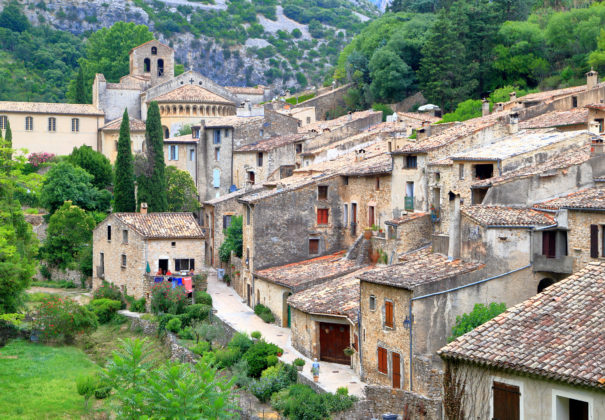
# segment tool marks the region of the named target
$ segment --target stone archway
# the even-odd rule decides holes
[[[556,282],[551,278],[543,278],[539,283],[537,288],[537,292],[540,293],[550,286],[554,284]]]

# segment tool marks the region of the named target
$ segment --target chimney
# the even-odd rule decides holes
[[[488,101],[484,98],[482,101],[482,116],[486,116],[490,115],[490,105]]]
[[[592,120],[594,121],[590,121],[589,124],[588,131],[593,134],[598,135],[600,134],[600,124],[598,121]]]
[[[421,128],[417,130],[417,140],[422,140],[431,136],[431,129],[430,122],[428,121],[424,121],[422,122],[422,126]]]
[[[348,121],[352,121],[352,113],[350,110],[347,115],[347,119]]]
[[[509,121],[508,128],[509,134],[516,134],[518,131],[519,127],[519,123],[518,114],[516,113],[511,113],[509,116]]]
[[[604,151],[603,138],[601,137],[593,137],[591,143],[591,156],[603,155]]]
[[[495,112],[500,112],[504,110],[504,103],[500,102],[497,102],[495,106]]]
[[[587,83],[587,90],[590,90],[596,87],[598,83],[598,72],[594,71],[595,70],[591,68],[591,70],[590,71],[586,73]]]
[[[516,100],[516,91],[515,93],[514,91],[509,93],[509,99],[511,102]]]
[[[450,190],[449,195],[451,215],[449,238],[448,259],[454,260],[460,258],[460,224],[461,219],[460,210],[461,202],[460,195],[451,191]]]
[[[140,204],[140,213],[143,214],[147,214],[147,210],[148,208],[147,203],[144,202]]]

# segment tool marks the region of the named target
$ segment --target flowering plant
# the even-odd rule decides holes
[[[107,282],[103,282],[103,284],[99,288],[94,291],[93,296],[94,299],[107,299],[114,300],[122,302],[122,309],[125,305],[125,300],[121,292],[119,287],[113,284]]]
[[[173,314],[179,314],[183,313],[188,302],[186,293],[183,287],[178,287],[172,288],[171,282],[164,282],[153,285],[151,292],[151,311],[156,314],[164,313]]]
[[[96,329],[98,325],[97,319],[93,312],[69,298],[62,298],[56,295],[52,295],[42,299],[41,303],[33,317],[33,329],[38,331],[42,340],[47,341],[60,341],[71,342],[76,334],[90,333]]]
[[[37,152],[39,153],[31,153],[28,157],[28,161],[32,166],[37,168],[38,167],[44,163],[46,163],[52,159],[55,155],[51,153],[41,152]]]

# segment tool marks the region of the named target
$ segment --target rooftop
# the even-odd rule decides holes
[[[534,375],[548,379],[605,390],[605,351],[605,335],[602,330],[605,323],[605,262],[596,262],[588,265],[582,270],[551,286],[541,293],[515,306],[444,347],[438,352],[442,358],[466,361],[503,370]]]
[[[565,88],[534,93],[529,94],[518,98],[512,102],[535,102],[552,100],[561,97],[585,91],[588,87],[585,85],[578,86]]]
[[[337,253],[295,263],[266,269],[255,272],[254,276],[273,283],[296,290],[301,290],[327,280],[351,273],[359,268],[354,260],[344,258],[345,251],[341,251]]]
[[[244,117],[242,116],[225,116],[227,117],[210,118],[204,120],[205,126],[207,128],[232,127],[237,127],[242,126],[249,123],[261,121],[265,117],[259,116]]]
[[[600,210],[605,209],[605,190],[594,188],[588,188],[564,196],[543,202],[535,205],[534,207],[541,209],[549,209],[551,210],[566,209]]]
[[[127,225],[147,239],[203,239],[204,235],[202,229],[197,222],[192,213],[176,213],[166,212],[164,213],[150,213],[146,214],[138,213],[113,213],[114,216],[123,223]]]
[[[546,226],[556,223],[553,217],[543,212],[525,208],[517,208],[494,206],[475,205],[464,207],[461,212],[476,222],[487,227],[501,227],[506,226],[523,227]]]
[[[588,109],[584,108],[575,108],[570,110],[549,112],[519,123],[519,129],[533,129],[568,126],[582,124],[586,124],[588,120]]]
[[[399,288],[410,290],[417,286],[435,282],[471,272],[483,267],[482,264],[474,262],[466,262],[459,259],[450,261],[446,255],[431,252],[430,246],[405,254],[400,259],[400,263],[379,268],[363,273],[359,278],[363,281]]]
[[[428,113],[401,112],[396,112],[396,113],[399,117],[411,119],[420,121],[421,122],[427,121],[431,123],[434,123],[441,120],[441,118]]]
[[[153,101],[160,103],[209,103],[218,104],[233,105],[235,104],[231,101],[208,90],[197,85],[186,84],[153,99]]]
[[[87,104],[46,103],[38,102],[24,102],[0,101],[0,112],[32,113],[33,114],[54,114],[77,115],[84,115],[105,116],[104,112],[93,105]]]
[[[264,95],[264,88],[263,86],[251,87],[241,87],[231,86],[227,86],[224,88],[234,94],[238,94],[259,95]]]
[[[146,126],[145,122],[129,116],[129,122],[130,132],[143,132],[146,130]],[[102,127],[101,126],[101,130],[106,131],[119,131],[122,121],[122,116],[109,122]]]
[[[248,194],[251,194],[260,190],[266,189],[262,184],[256,184],[248,188],[242,188],[233,192],[220,196],[204,202],[203,204],[216,205],[222,202],[227,201],[231,199],[236,199]]]
[[[299,128],[298,131],[301,133],[314,132],[320,133],[324,131],[330,131],[345,125],[353,121],[369,117],[377,114],[381,114],[381,111],[365,110],[345,115],[335,119],[324,121],[317,121]]]
[[[164,139],[164,143],[195,143],[199,142],[199,138],[192,137],[192,134],[184,134],[186,135],[176,136]]]
[[[240,147],[234,151],[236,152],[265,152],[287,145],[300,141],[301,141],[305,138],[304,134],[298,133],[300,134],[292,134],[277,136],[267,139],[261,140],[257,142]]]
[[[428,215],[428,213],[419,212],[416,212],[412,213],[408,213],[403,215],[398,218],[389,220],[385,222],[385,224],[394,226],[398,226],[417,219],[424,217]]]
[[[601,110],[605,110],[605,103],[599,103],[595,104],[590,104],[585,106],[585,108],[592,109]]]

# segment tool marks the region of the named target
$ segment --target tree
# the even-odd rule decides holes
[[[70,268],[76,268],[74,264],[81,258],[81,254],[88,248],[92,247],[92,231],[95,227],[95,223],[93,217],[77,206],[73,205],[71,201],[66,201],[50,218],[45,241],[41,249],[41,255],[46,261],[52,265],[63,269]]]
[[[145,140],[146,144],[146,166],[143,173],[138,178],[138,203],[147,202],[149,212],[163,212],[167,211],[168,207],[166,187],[165,168],[163,144],[163,133],[159,109],[157,102],[153,101],[149,106],[147,115]]]
[[[597,50],[593,51],[589,56],[588,63],[595,69],[600,72],[605,71],[605,30],[601,29],[597,44]]]
[[[445,114],[440,122],[445,123],[457,121],[465,121],[474,118],[482,116],[482,100],[477,100],[469,99],[457,105],[455,112]]]
[[[27,18],[22,12],[19,3],[15,1],[10,1],[4,8],[0,14],[0,27],[9,29],[15,32],[22,32],[27,30],[31,26]]]
[[[96,210],[101,211],[109,210],[111,195],[107,190],[99,190],[92,185],[92,181],[94,177],[85,170],[79,167],[75,167],[71,163],[63,161],[55,165],[49,170],[43,183],[40,198],[42,204],[50,213],[54,213],[66,201],[72,201],[73,204],[83,209],[92,211]]]
[[[448,338],[448,342],[450,342],[479,326],[505,311],[506,307],[505,303],[496,304],[492,302],[487,307],[482,304],[476,304],[473,309],[469,314],[465,314],[456,317],[456,323],[452,329],[452,336]]]
[[[402,100],[409,92],[414,83],[414,73],[406,63],[393,51],[386,46],[375,51],[369,63],[370,76],[372,80],[371,85],[371,90],[377,100],[385,102],[396,102]]]
[[[241,258],[243,253],[243,216],[232,216],[230,225],[224,230],[225,238],[219,249],[219,256],[222,262],[228,262],[232,251],[236,254],[237,257]]]
[[[92,183],[96,188],[101,189],[111,185],[113,181],[112,167],[110,161],[101,153],[94,150],[89,146],[82,146],[78,148],[76,146],[68,157],[68,162],[85,170],[93,176]]]
[[[85,86],[84,73],[82,67],[79,67],[75,84],[75,93],[74,102],[78,104],[87,104],[86,84]]]
[[[131,143],[129,123],[129,116],[126,108],[123,114],[118,142],[118,151],[115,166],[114,206],[114,212],[132,212],[136,211],[136,202],[134,180],[134,167],[131,149]]]
[[[7,118],[6,123],[6,127],[4,139],[6,143],[5,147],[9,149],[12,149],[12,132],[10,124],[10,122]]]
[[[195,183],[188,171],[180,170],[173,166],[168,166],[166,169],[166,184],[168,204],[168,211],[179,212],[193,212],[198,211],[201,207],[197,197],[197,191]]]

